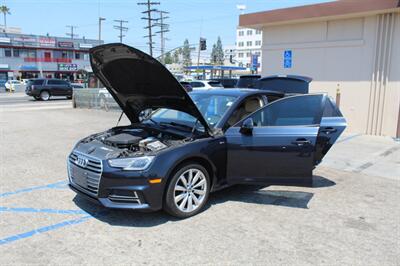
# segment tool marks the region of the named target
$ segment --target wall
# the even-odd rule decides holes
[[[263,27],[262,66],[262,75],[281,74],[296,74],[309,76],[315,79],[311,85],[311,92],[326,92],[334,98],[338,87],[341,93],[341,109],[348,122],[348,132],[396,136],[399,112],[400,94],[399,81],[400,75],[399,62],[400,64],[399,51],[396,47],[400,47],[399,20],[399,13],[391,15],[396,19],[389,19],[383,15],[373,15],[365,17],[275,26]],[[285,50],[292,50],[293,58],[292,68],[283,68],[283,54]],[[378,73],[380,78],[379,82],[374,82],[373,73]],[[383,38],[387,41],[383,44],[377,41]],[[383,35],[378,35],[379,31],[383,31]],[[376,54],[381,54],[378,60]],[[389,27],[393,32],[391,36]]]

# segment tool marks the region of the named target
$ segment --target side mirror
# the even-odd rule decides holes
[[[253,125],[253,120],[252,118],[248,118],[244,120],[240,129],[240,133],[244,134],[245,135],[252,135],[253,127],[254,123]]]

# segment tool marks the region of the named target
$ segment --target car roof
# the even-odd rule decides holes
[[[261,90],[256,89],[238,88],[228,89],[230,88],[226,88],[224,89],[218,89],[198,90],[194,90],[188,94],[204,94],[213,95],[234,96],[238,97],[242,96],[246,96],[256,94],[270,94],[281,95],[283,94],[275,91]]]

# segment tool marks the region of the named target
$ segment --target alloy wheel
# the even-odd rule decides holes
[[[192,212],[201,206],[205,198],[207,190],[207,180],[204,174],[201,170],[194,168],[190,168],[181,174],[177,180],[175,184],[174,191],[174,201],[176,206],[180,211],[185,212]]]
[[[40,98],[45,101],[49,100],[50,96],[49,92],[47,91],[42,91],[40,94]]]

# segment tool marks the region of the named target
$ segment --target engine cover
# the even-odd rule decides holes
[[[137,145],[142,138],[137,136],[134,136],[130,134],[125,133],[121,133],[107,138],[105,141],[107,144],[121,148],[126,148],[132,145]]]

